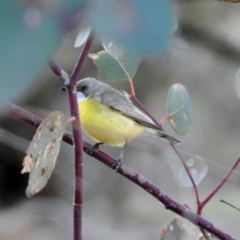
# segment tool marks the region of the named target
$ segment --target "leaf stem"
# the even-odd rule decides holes
[[[129,79],[130,88],[131,92],[131,94],[135,99],[135,91],[133,81],[132,79]]]

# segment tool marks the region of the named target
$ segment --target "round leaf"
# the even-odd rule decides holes
[[[142,54],[137,52],[131,51],[124,46],[120,46],[111,41],[104,41],[103,45],[106,52],[110,54],[119,64],[126,74],[128,78],[129,79],[133,79],[134,76],[136,72],[141,61],[142,55]]]
[[[172,9],[168,0],[151,0],[150,2],[145,0],[127,0],[123,1],[107,0],[93,0],[95,11],[93,15],[93,25],[96,32],[100,33],[101,36],[106,37],[121,45],[125,45],[129,48],[140,52],[154,54],[161,53],[166,47],[168,43],[168,39],[172,26]]]
[[[204,163],[201,157],[197,156],[195,156],[187,161],[186,164],[193,179],[196,185],[198,185],[203,179],[206,175],[208,171],[208,165]],[[193,186],[189,176],[184,167],[182,169],[179,176],[180,180],[185,187],[191,187]]]
[[[128,80],[128,77],[126,73],[119,64],[110,54],[105,51],[101,51],[96,54],[89,54],[89,57],[93,59],[93,63],[98,67],[98,78],[104,80]]]
[[[103,44],[105,51],[101,51],[96,54],[89,54],[89,57],[93,59],[93,63],[98,67],[98,77],[103,80],[132,80],[137,70],[141,60],[142,55],[134,51],[130,51],[125,47],[117,45],[111,41],[111,42],[105,40]]]
[[[32,7],[28,7],[22,10],[19,5],[19,1],[15,0],[13,1],[0,1],[0,30],[1,34],[0,41],[0,67],[1,77],[0,102],[5,101],[5,100],[16,96],[24,90],[34,78],[46,61],[49,56],[56,47],[59,40],[59,33],[55,22],[50,18],[42,14],[39,10]]]
[[[82,46],[85,42],[90,34],[91,30],[91,29],[90,25],[85,24],[84,26],[83,24],[78,34],[74,44],[74,48],[75,46],[76,48]]]
[[[188,93],[186,89],[183,85],[178,83],[171,86],[168,92],[167,107],[167,114],[169,115],[168,119],[172,127],[175,131],[177,133],[180,135],[184,135],[188,132],[191,125],[192,119],[190,100]]]

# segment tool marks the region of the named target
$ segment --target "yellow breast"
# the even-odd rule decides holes
[[[144,127],[143,127],[131,119],[124,116],[117,112],[116,112],[105,106],[96,100],[92,98],[86,100],[79,103],[81,123],[82,129],[93,139],[97,142],[101,142],[109,145],[116,146],[123,146],[125,142],[131,139],[140,135],[144,132]]]

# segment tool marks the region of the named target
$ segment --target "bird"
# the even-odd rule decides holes
[[[180,144],[182,141],[161,130],[152,120],[152,119],[135,106],[128,96],[122,92],[112,87],[111,86],[96,79],[88,77],[78,81],[76,85],[76,91],[80,115],[81,125],[84,132],[93,139],[96,143],[89,149],[88,153],[91,155],[98,150],[101,144],[106,144],[111,146],[122,147],[122,152],[113,167],[117,170],[121,165],[126,144],[132,139],[144,134],[149,134],[157,136],[167,141],[172,144]]]

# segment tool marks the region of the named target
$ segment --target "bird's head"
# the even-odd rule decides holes
[[[102,83],[94,78],[86,78],[78,81],[76,87],[78,98],[79,101],[82,101],[86,99],[98,96],[102,91]]]

